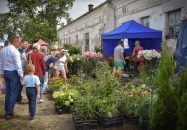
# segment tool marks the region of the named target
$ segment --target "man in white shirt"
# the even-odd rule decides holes
[[[17,49],[20,45],[21,42],[19,38],[15,36],[11,38],[10,45],[9,45],[0,52],[0,77],[3,78],[4,78],[6,86],[5,106],[5,118],[7,119],[11,119],[15,118],[14,111],[14,107],[16,100],[20,87],[20,80],[22,80],[23,76],[23,72],[21,63],[20,54],[18,50]]]

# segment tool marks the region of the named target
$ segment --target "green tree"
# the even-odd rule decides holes
[[[158,66],[158,73],[157,77],[158,85],[159,86],[157,94],[158,94],[158,97],[154,103],[153,102],[151,117],[151,121],[152,129],[155,130],[176,130],[177,110],[177,103],[173,88],[171,80],[171,76],[173,75],[174,70],[172,62],[173,62],[170,56],[167,52],[167,48],[165,43],[163,43],[162,46],[162,56]]]
[[[23,36],[33,39],[39,38],[46,39],[47,42],[55,41],[57,37],[56,31],[58,22],[58,19],[63,18],[67,19],[69,18],[69,14],[67,11],[72,7],[73,3],[74,0],[7,0],[8,2],[8,6],[10,10],[10,16],[13,17],[18,17],[20,16],[25,17],[26,20],[24,20],[22,26],[18,29],[22,30],[20,31],[20,35]],[[30,35],[32,34],[27,32],[29,31],[34,35]],[[33,32],[35,33],[37,34],[33,34]]]
[[[178,119],[177,130],[186,130],[187,128],[187,123],[186,125],[187,119],[187,68],[186,66],[185,71],[181,72],[180,73],[179,82],[176,89],[177,89],[177,99],[179,104],[178,107]]]
[[[179,112],[178,121],[177,130],[186,130],[187,128],[187,122],[186,124],[187,120],[187,90],[184,90],[183,94],[182,95],[181,100],[179,104],[178,114]]]
[[[180,72],[179,82],[176,89],[177,89],[177,98],[180,103],[180,101],[184,91],[187,90],[187,66],[185,70],[186,71]]]

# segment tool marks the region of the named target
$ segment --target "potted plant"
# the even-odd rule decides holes
[[[71,106],[74,102],[76,96],[74,96],[78,93],[77,92],[76,90],[69,89],[71,90],[62,90],[53,92],[53,95],[52,95],[55,101],[55,109],[58,114],[70,113],[71,111]]]
[[[75,103],[72,114],[73,115],[73,119],[75,126],[77,130],[88,129],[88,130],[91,129],[97,129],[97,120],[94,113],[94,105],[93,105],[94,103],[93,98],[89,96],[84,96],[86,97],[79,97],[77,101]]]

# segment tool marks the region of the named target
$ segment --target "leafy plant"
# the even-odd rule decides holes
[[[96,100],[96,108],[98,108],[98,114],[103,117],[105,118],[109,118],[116,117],[119,113],[115,99],[115,97],[113,96],[111,96],[106,98]]]
[[[94,111],[93,102],[94,102],[91,97],[79,97],[77,101],[75,103],[74,107],[77,117],[81,119],[93,119],[94,117]]]
[[[67,50],[70,50],[68,51],[70,55],[74,54],[74,46],[70,44],[66,44],[68,43],[64,44],[63,43],[63,48]]]
[[[77,91],[75,90],[69,89],[71,90],[62,90],[53,92],[53,94],[52,95],[55,100],[55,106],[69,106],[75,101],[77,93]]]
[[[173,62],[170,56],[167,52],[167,48],[165,43],[163,43],[162,46],[162,56],[158,66],[158,73],[157,77],[158,85],[159,87],[157,92],[158,96],[158,97],[154,103],[153,103],[151,115],[151,121],[152,129],[155,130],[159,130],[157,129],[164,130],[176,130],[177,111],[177,102],[172,85],[171,80],[171,76],[173,75],[174,69],[172,63]]]

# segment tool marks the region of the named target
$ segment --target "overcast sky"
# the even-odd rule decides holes
[[[75,0],[75,1],[72,8],[67,12],[69,12],[71,17],[74,19],[75,19],[87,12],[88,12],[88,6],[89,4],[93,4],[94,6],[94,8],[105,1],[107,0]],[[3,13],[8,12],[7,3],[8,2],[4,0],[0,0],[0,13]]]

